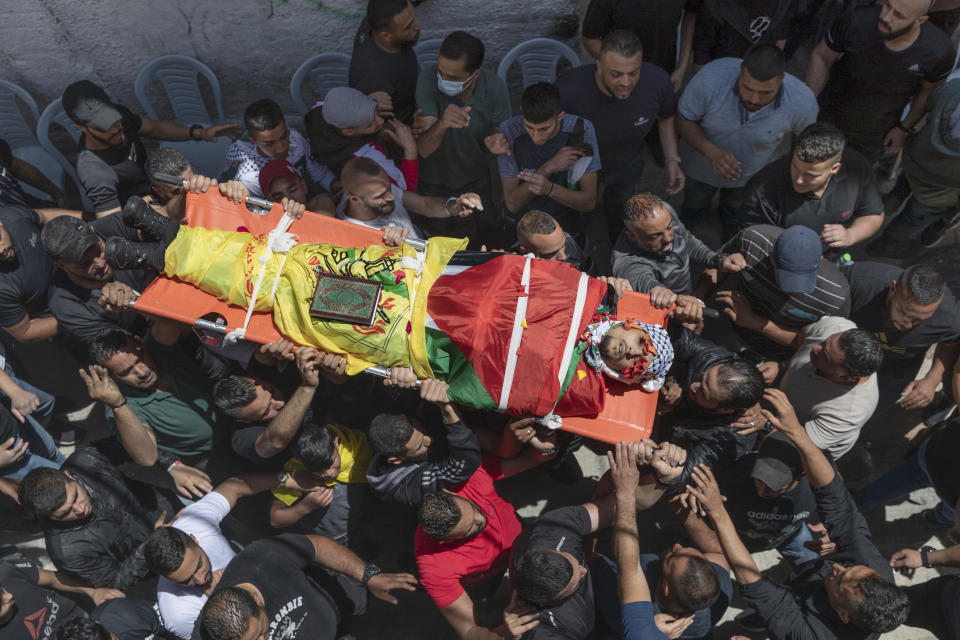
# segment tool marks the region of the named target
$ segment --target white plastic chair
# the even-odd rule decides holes
[[[224,121],[221,94],[217,77],[211,69],[196,59],[185,55],[171,54],[153,59],[141,69],[135,81],[135,94],[148,118],[159,119],[156,108],[147,96],[146,87],[152,79],[158,80],[162,85],[174,113],[174,121],[185,126],[200,124],[205,126]],[[216,178],[226,169],[226,154],[231,142],[229,138],[220,137],[214,142],[197,141],[163,142],[162,146],[174,148],[187,157],[194,171],[203,175]],[[216,114],[215,118],[210,115],[203,97],[199,82],[200,75],[204,77],[211,87]]]
[[[150,119],[159,119],[157,110],[147,96],[146,89],[151,79],[156,78],[163,86],[174,113],[174,122],[188,126],[195,123],[207,125],[224,120],[220,88],[216,75],[210,68],[192,57],[174,54],[154,58],[140,70],[135,81],[135,94],[145,113]],[[211,116],[203,99],[198,80],[201,75],[207,80],[211,87],[216,111],[215,118]]]
[[[522,88],[538,82],[555,82],[557,75],[557,64],[561,58],[568,60],[573,67],[580,66],[580,58],[570,47],[558,41],[547,38],[535,38],[524,42],[512,48],[505,56],[498,67],[497,74],[506,83],[509,69],[515,62],[519,64],[521,72]]]
[[[421,70],[428,67],[436,64],[440,49],[443,39],[438,38],[425,40],[417,43],[413,48],[418,60],[418,64]]]
[[[304,116],[316,100],[322,100],[330,89],[348,86],[349,68],[351,59],[349,55],[336,52],[327,52],[307,59],[296,71],[291,80],[290,91],[293,102],[300,115]],[[311,97],[305,100],[303,94],[303,86],[309,77],[311,88]]]
[[[79,142],[80,132],[64,110],[62,106],[61,98],[56,98],[44,109],[38,121],[36,137],[42,147],[60,166],[66,175],[70,176],[80,194],[84,210],[93,211],[93,205],[87,197],[84,189],[78,177],[75,166],[59,148],[51,141],[50,130],[54,124],[61,126],[72,138],[75,144]]]

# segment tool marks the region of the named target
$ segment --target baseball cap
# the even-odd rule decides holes
[[[801,476],[803,469],[803,464],[798,450],[789,438],[781,432],[774,432],[763,441],[758,453],[751,472],[751,477],[761,481],[774,491],[780,492]]]
[[[345,87],[337,87],[328,92],[323,102],[322,113],[324,120],[333,127],[340,129],[365,126],[371,124],[375,117],[376,102],[356,89]]]
[[[90,225],[82,220],[68,215],[63,215],[53,219],[44,226],[41,233],[41,241],[44,248],[53,260],[59,260],[69,263],[80,262],[91,246],[99,243],[99,237]]]
[[[820,261],[823,250],[819,235],[809,227],[794,225],[784,230],[776,240],[773,251],[775,260],[777,282],[781,290],[787,293],[811,293],[815,290]]]
[[[101,131],[106,131],[115,123],[122,118],[121,114],[112,104],[108,96],[102,88],[87,80],[83,80],[70,84],[63,93],[62,102],[63,108],[71,119],[79,124],[92,127]]]
[[[288,161],[284,159],[273,159],[262,167],[258,175],[259,185],[265,197],[268,194],[274,180],[281,177],[285,177],[299,179],[300,175],[294,166]]]

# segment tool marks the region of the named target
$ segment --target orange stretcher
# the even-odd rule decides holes
[[[638,440],[650,436],[656,408],[658,393],[651,393],[608,379],[604,410],[595,418],[562,418],[564,430],[609,443]],[[243,325],[246,309],[231,306],[187,283],[161,276],[150,285],[135,302],[135,308],[142,312],[172,319],[193,326],[204,326],[203,318],[217,317],[221,319],[222,333]],[[250,211],[245,204],[236,204],[220,195],[217,190],[202,194],[187,194],[185,224],[212,229],[235,230],[265,235],[275,227],[283,213],[281,206],[275,203],[269,211],[256,208]],[[382,232],[333,218],[308,213],[291,225],[289,231],[297,235],[301,242],[331,243],[347,246],[362,246],[382,243]],[[618,302],[618,317],[627,317],[651,324],[665,324],[667,311],[651,308],[647,294],[629,293]],[[254,312],[245,335],[245,339],[267,345],[281,337],[274,325],[271,311]]]

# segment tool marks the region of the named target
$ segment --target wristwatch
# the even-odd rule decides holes
[[[377,565],[373,563],[366,564],[361,581],[364,586],[366,586],[371,578],[381,573],[382,573],[382,569]]]
[[[282,470],[277,473],[276,480],[276,484],[279,486],[284,486],[287,480],[290,476],[288,472],[284,470]]]
[[[191,140],[199,140],[199,138],[195,135],[195,131],[199,130],[203,128],[200,124],[192,124],[189,128],[189,136]]]
[[[932,566],[928,559],[928,553],[937,550],[933,547],[929,546],[923,546],[920,550],[922,566],[926,568],[931,568]]]

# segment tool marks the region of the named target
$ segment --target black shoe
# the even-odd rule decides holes
[[[168,245],[176,236],[179,229],[180,223],[158,213],[139,196],[130,196],[123,207],[122,216],[123,223],[140,231],[141,237],[144,242],[163,242]]]
[[[162,244],[135,243],[117,235],[107,239],[105,245],[105,259],[112,268],[120,270],[139,269],[151,269],[162,273],[165,263],[165,254],[166,246]]]

